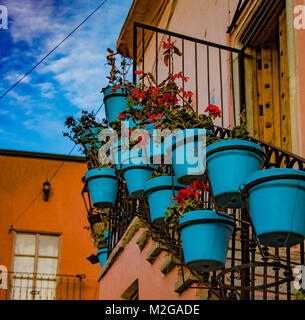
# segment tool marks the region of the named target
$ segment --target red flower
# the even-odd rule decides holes
[[[214,119],[218,117],[221,117],[221,112],[219,108],[215,105],[210,105],[206,108],[205,112],[209,112],[209,116],[210,116]]]
[[[116,118],[119,119],[120,121],[123,120],[125,118],[125,114],[122,112],[120,112],[120,115]]]
[[[121,86],[119,84],[115,86],[112,88],[112,94],[116,92]]]
[[[170,38],[168,38],[167,41],[162,41],[162,43],[163,49],[168,50],[173,49],[174,47],[174,42],[172,42],[171,43]]]
[[[159,94],[159,88],[157,87],[152,87],[148,89],[152,94],[157,95]]]
[[[183,76],[182,72],[179,72],[179,73],[172,75],[174,74],[170,74],[169,77],[170,79],[174,80],[178,78],[180,78],[183,80],[181,81],[187,82],[189,79],[189,77],[187,77]]]
[[[183,96],[186,98],[191,98],[193,96],[193,92],[189,91],[187,91],[183,93]]]
[[[160,113],[156,115],[154,115],[154,114],[149,117],[150,120],[147,122],[151,123],[155,122],[155,119],[158,118],[162,117],[162,114]]]
[[[132,95],[133,94],[135,98],[139,98],[142,99],[146,98],[146,96],[145,92],[141,92],[138,88],[134,88],[132,91]]]
[[[194,180],[193,181],[191,184],[191,187],[193,191],[209,191],[210,189],[210,188],[204,181]]]
[[[138,75],[142,74],[143,73],[145,72],[142,70],[135,70],[134,73]]]

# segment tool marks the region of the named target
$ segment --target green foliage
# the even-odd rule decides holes
[[[80,146],[80,150],[88,157],[88,167],[91,168],[100,167],[101,165],[98,156],[99,149],[101,146],[97,139],[98,132],[104,129],[108,128],[106,119],[101,123],[97,122],[94,114],[83,110],[80,118],[79,119],[69,116],[66,118],[65,125],[68,129],[68,132],[64,132],[63,135],[71,140],[76,144]]]
[[[249,134],[247,127],[246,122],[242,122],[241,125],[235,126],[230,132],[228,137],[224,138],[211,136],[207,136],[206,143],[208,145],[209,145],[216,142],[225,140],[240,139],[242,140],[247,138]]]
[[[305,300],[305,289],[299,289],[296,294],[295,296],[295,300]]]

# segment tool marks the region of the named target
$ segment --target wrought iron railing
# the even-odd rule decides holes
[[[133,71],[138,67],[147,72],[151,72],[154,76],[157,83],[162,82],[169,73],[180,72],[191,79],[186,83],[182,82],[181,85],[185,90],[190,90],[195,93],[195,103],[194,108],[198,113],[202,113],[208,104],[217,104],[220,108],[222,112],[222,117],[216,124],[222,127],[228,127],[236,125],[239,121],[239,114],[245,112],[244,81],[244,55],[243,51],[233,48],[184,35],[135,22],[133,32],[133,61],[134,59]],[[174,71],[170,60],[167,66],[163,63],[162,40],[166,40],[168,37],[171,42],[175,42],[175,46],[181,51],[182,55],[174,57],[174,64],[178,69]],[[137,79],[137,75],[133,73],[133,80],[136,84]]]
[[[86,276],[82,274],[76,275],[69,275],[37,273],[15,272],[2,272],[1,276],[2,280],[7,284],[7,287],[1,286],[0,291],[0,300],[82,300],[82,293],[84,285],[84,280]]]
[[[255,236],[255,231],[252,226],[247,208],[245,209],[226,209],[235,220],[235,229],[230,241],[229,251],[225,268],[217,272],[197,274],[203,288],[207,288],[221,299],[240,299],[244,300],[267,299],[277,300],[284,299],[290,300],[293,296],[293,266],[298,265],[304,265],[304,243],[292,248],[273,248],[261,247]],[[144,70],[153,72],[157,81],[161,78],[160,47],[162,36],[168,36],[172,41],[178,38],[182,52],[181,63],[182,73],[186,72],[185,61],[190,61],[190,50],[192,49],[195,64],[193,88],[196,93],[196,110],[200,113],[199,105],[204,102],[198,98],[201,91],[206,92],[205,103],[211,103],[211,85],[213,81],[210,76],[211,64],[216,64],[215,70],[219,70],[218,79],[220,93],[219,100],[223,115],[228,110],[234,114],[232,123],[229,116],[224,116],[227,125],[235,125],[239,118],[238,113],[244,109],[244,96],[243,55],[241,51],[201,40],[137,23],[134,23],[134,41],[133,45],[134,71],[139,65]],[[119,174],[119,191],[114,208],[105,212],[95,209],[92,204],[86,183],[83,190],[83,195],[89,216],[103,214],[107,216],[109,220],[108,255],[113,250],[135,216],[139,216],[150,228],[153,240],[165,244],[169,250],[183,261],[183,257],[179,231],[163,226],[158,228],[151,225],[148,206],[146,199],[137,200],[132,198],[128,193],[123,176]],[[252,137],[248,137],[248,140],[255,142],[262,146],[266,154],[264,168],[293,168],[305,171],[305,159],[285,151]],[[228,136],[230,131],[223,128],[225,124],[223,119],[220,126],[215,126],[213,131],[216,136],[224,138]],[[199,61],[203,56],[206,62],[202,72],[206,74],[206,82],[199,81]],[[203,200],[209,208],[217,208],[213,195],[205,194]],[[221,59],[225,55],[227,59],[225,64],[230,66],[229,74],[224,75],[225,65]],[[212,50],[216,50],[218,59],[210,59]],[[225,77],[229,79],[227,87],[222,86]],[[197,55],[201,49],[205,47],[205,55]],[[197,288],[201,285],[189,286],[185,283],[186,288]],[[185,266],[182,262],[181,266],[183,278]],[[186,42],[191,49],[187,50]],[[149,51],[155,55],[149,56]],[[223,105],[229,106],[224,110]],[[174,71],[169,69],[166,73]],[[134,80],[136,83],[136,77],[134,73]]]

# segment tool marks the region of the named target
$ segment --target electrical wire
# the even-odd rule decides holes
[[[9,231],[9,233],[14,230],[14,226],[28,211],[34,204],[38,199],[42,192],[42,190],[41,189],[38,193],[30,203],[22,212],[17,218],[14,223],[10,226]],[[56,169],[50,179],[46,179],[50,182],[53,180],[63,166],[66,161],[67,160],[63,160],[59,166]],[[104,105],[104,103],[102,103],[102,104],[94,114],[94,116],[96,116],[102,108]],[[68,154],[68,157],[72,153],[76,146],[77,145],[74,145]]]
[[[76,31],[93,15],[109,0],[105,0],[92,12],[75,28],[60,42],[48,53],[35,65],[29,70],[15,83],[0,96],[0,100],[3,98],[21,82],[26,77],[44,61],[63,43]]]

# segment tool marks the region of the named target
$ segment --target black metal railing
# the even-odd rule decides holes
[[[221,107],[222,117],[217,124],[222,127],[230,127],[236,125],[239,121],[239,114],[245,112],[244,81],[244,53],[238,49],[214,43],[184,35],[135,22],[133,32],[133,58],[134,62],[133,67],[133,71],[138,67],[147,72],[151,72],[154,76],[157,83],[161,82],[171,73],[182,71],[183,76],[191,77],[187,83],[181,82],[183,88],[194,92],[194,109],[199,113],[204,113],[205,107],[211,104],[216,104]],[[162,40],[166,40],[168,37],[181,52],[182,56],[175,56],[173,65],[178,69],[174,71],[170,60],[167,66],[163,63]],[[135,84],[137,80],[137,75],[133,72],[133,80]]]
[[[193,61],[194,66],[193,75],[195,80],[191,84],[196,95],[196,112],[201,113],[199,106],[205,103],[211,103],[212,89],[216,76],[220,94],[216,103],[221,106],[224,121],[213,129],[215,136],[226,138],[231,130],[222,127],[236,124],[239,117],[238,113],[244,110],[244,88],[243,53],[235,49],[137,23],[135,23],[133,48],[134,70],[138,67],[142,69],[153,73],[157,81],[162,80],[161,75],[171,73],[170,64],[165,71],[161,61],[160,44],[164,36],[170,37],[171,41],[176,40],[176,44],[183,53],[180,63],[183,74],[192,77],[192,73],[187,73],[185,61]],[[284,299],[289,300],[293,298],[294,290],[292,285],[293,277],[293,267],[297,265],[304,265],[304,243],[292,248],[273,248],[261,247],[257,240],[247,209],[221,210],[228,212],[235,220],[235,229],[230,241],[228,256],[225,268],[217,272],[196,275],[204,288],[208,288],[220,299],[240,299],[245,300],[268,299],[277,300]],[[150,225],[149,209],[146,199],[133,199],[128,193],[123,176],[119,174],[119,189],[115,207],[106,213],[93,207],[85,184],[83,194],[88,214],[106,214],[109,219],[108,255],[114,248],[135,216],[139,216],[150,228],[153,240],[162,243],[183,262],[183,257],[179,231],[163,226],[158,228]],[[255,142],[262,146],[266,154],[264,168],[293,168],[305,171],[305,159],[249,136],[248,140]],[[206,194],[203,200],[208,208],[217,208],[214,197]],[[199,81],[201,71],[205,76],[207,81]],[[185,283],[185,287],[198,289],[201,285],[190,286]],[[219,71],[213,73],[214,79],[210,76],[212,68]],[[233,122],[230,122],[230,116],[225,112],[233,114]],[[212,50],[216,50],[216,55],[211,59]],[[182,262],[181,267],[183,277],[185,267]],[[205,97],[200,96],[200,92],[206,92]],[[138,79],[134,73],[134,83]],[[227,79],[225,88],[223,79]],[[202,64],[202,57],[206,64]]]
[[[82,300],[82,293],[84,285],[84,280],[86,276],[82,274],[76,275],[47,274],[43,273],[10,272],[9,272],[1,272],[2,283],[7,283],[7,287],[1,286],[0,291],[0,300]]]

